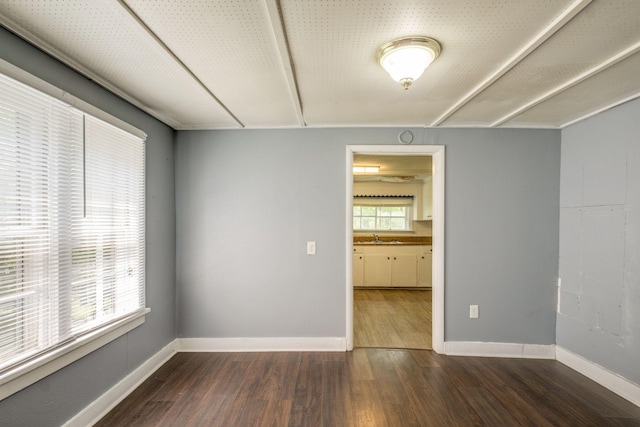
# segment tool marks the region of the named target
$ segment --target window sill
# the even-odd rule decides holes
[[[110,324],[68,344],[62,346],[0,375],[0,400],[4,399],[70,364],[132,330],[145,322],[145,317],[150,311],[149,307],[117,322]]]

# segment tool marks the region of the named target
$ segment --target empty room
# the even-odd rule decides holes
[[[132,0],[0,1],[0,426],[465,426],[469,425],[640,426],[640,2],[633,0],[430,0],[420,1],[192,0],[158,1]]]

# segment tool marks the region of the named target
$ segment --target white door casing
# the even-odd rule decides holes
[[[432,156],[433,169],[433,194],[432,243],[433,255],[432,312],[432,347],[438,353],[444,353],[444,218],[445,170],[445,147],[441,145],[351,145],[346,147],[346,211],[345,215],[346,233],[346,304],[346,332],[347,350],[352,351],[354,346],[353,335],[353,267],[352,263],[353,231],[352,214],[353,192],[353,154],[384,155]]]

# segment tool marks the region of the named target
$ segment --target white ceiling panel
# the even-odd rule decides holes
[[[518,112],[533,100],[542,99],[590,70],[605,67],[612,56],[640,42],[640,0],[599,0],[591,3],[552,37],[496,82],[457,112],[447,119],[444,125],[451,126],[481,125],[496,122]],[[555,122],[565,122],[564,118],[558,117]],[[611,31],[614,24],[616,31]],[[557,112],[562,115],[568,112]]]
[[[186,127],[193,126],[238,127],[237,122],[207,93],[189,75],[129,14],[118,2],[111,0],[23,1],[3,0],[0,12],[0,22],[29,40],[98,81],[108,88],[132,101],[162,120],[174,126]]]
[[[267,127],[298,126],[298,122],[288,83],[282,71],[284,67],[279,55],[265,1],[246,1],[170,0],[162,2],[161,8],[156,2],[141,0],[125,0],[138,16],[169,48],[181,61],[187,64],[191,70],[246,127]]]
[[[0,24],[176,129],[204,129],[356,126],[497,127],[557,128],[639,95],[640,73],[634,72],[640,47],[640,0],[180,0],[0,0]],[[442,54],[406,92],[376,63],[377,48],[394,38],[412,35],[431,36],[442,44]]]
[[[601,111],[612,107],[631,98],[640,96],[640,82],[637,77],[640,72],[640,52],[626,59],[588,79],[539,104],[504,124],[511,127],[536,127],[538,123],[544,123],[556,127],[563,127],[592,113]]]
[[[452,105],[474,87],[479,79],[490,75],[506,57],[515,53],[567,7],[572,1],[554,1],[546,2],[489,0],[403,1],[370,0],[366,2],[282,0],[282,11],[298,79],[306,123],[313,125],[429,124],[436,119],[442,110]],[[405,35],[427,35],[440,41],[443,49],[440,56],[417,82],[406,92],[376,63],[376,50],[389,40]]]

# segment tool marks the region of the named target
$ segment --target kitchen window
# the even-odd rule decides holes
[[[56,98],[32,88],[0,73],[0,385],[16,376],[14,372],[60,351],[61,347],[78,344],[102,330],[145,313],[145,269],[144,256],[145,152],[144,137],[130,133]]]
[[[394,196],[378,197],[374,196],[368,197],[364,196],[358,197],[354,197],[353,214],[353,229],[357,231],[406,231],[411,230],[410,226],[411,222],[411,215],[413,208],[413,197],[409,196]]]

